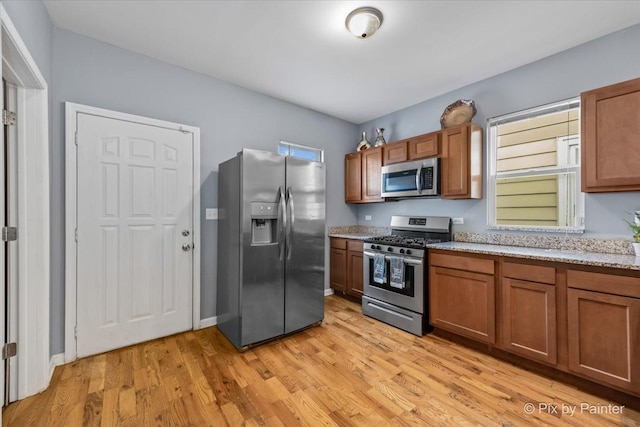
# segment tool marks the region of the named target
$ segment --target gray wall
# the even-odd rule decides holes
[[[58,250],[53,255],[52,296],[58,299],[64,296],[64,258],[63,249],[64,211],[64,102],[68,101],[196,126],[201,128],[201,167],[202,239],[201,260],[202,265],[201,314],[203,319],[215,315],[216,273],[216,221],[204,221],[204,208],[217,206],[217,171],[219,163],[233,156],[244,147],[275,151],[279,141],[283,140],[323,148],[327,166],[327,225],[356,223],[356,209],[344,204],[343,157],[351,148],[357,134],[356,125],[174,66],[63,30],[54,28],[53,65],[55,80],[53,95],[53,149],[52,228],[55,232],[53,238]],[[63,351],[64,306],[60,304],[52,308],[52,333],[51,352],[55,354]]]
[[[377,127],[384,127],[387,141],[393,141],[440,129],[439,119],[446,106],[459,99],[471,99],[475,101],[478,112],[473,121],[485,128],[488,118],[578,96],[583,91],[634,78],[640,77],[640,24],[565,51],[519,68],[462,88],[438,97],[379,118],[360,126],[360,131],[366,131],[372,141]],[[448,200],[423,200],[416,199],[389,203],[363,205],[358,210],[359,224],[388,226],[392,214],[412,214],[441,215],[464,218],[465,224],[454,226],[456,231],[486,232],[487,205],[486,199],[458,201]],[[631,234],[622,219],[631,217],[628,213],[640,209],[640,193],[635,192],[625,193],[587,194],[585,200],[585,236],[606,238],[611,237],[631,239]],[[366,215],[372,215],[372,221],[365,221]]]
[[[52,41],[53,27],[47,11],[42,1],[4,0],[2,4],[29,50],[31,55],[35,61],[51,89],[52,63]]]

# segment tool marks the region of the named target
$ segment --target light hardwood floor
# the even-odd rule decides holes
[[[3,426],[259,426],[372,426],[557,425],[590,426],[620,425],[631,426],[640,425],[640,413],[626,408],[618,415],[580,413],[580,404],[602,405],[615,404],[432,335],[419,338],[363,316],[358,305],[335,296],[326,298],[326,317],[322,325],[241,353],[237,352],[215,327],[181,334],[87,358],[57,368],[49,388],[39,395],[8,405],[3,414]],[[574,416],[538,411],[539,404],[554,404],[560,409],[578,406]],[[531,415],[524,412],[526,403],[533,403],[535,409]]]

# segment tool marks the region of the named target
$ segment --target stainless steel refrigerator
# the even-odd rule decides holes
[[[242,348],[308,327],[323,320],[324,312],[325,177],[324,164],[257,150],[243,149],[237,156],[219,165],[218,202],[219,213],[218,228],[217,317],[218,327],[236,348]]]

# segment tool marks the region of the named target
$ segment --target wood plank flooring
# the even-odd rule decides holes
[[[215,327],[185,333],[83,359],[56,369],[50,387],[43,393],[9,405],[3,412],[3,426],[299,426],[431,426],[503,425],[640,426],[640,413],[624,407],[621,414],[591,414],[580,410],[580,403],[599,405],[598,413],[612,403],[432,335],[419,338],[362,315],[359,305],[335,296],[326,299],[326,316],[322,325],[241,353],[237,352]],[[558,414],[551,409],[539,410],[544,403],[556,405]],[[532,415],[525,412],[527,402],[535,405]],[[577,406],[574,415],[562,414],[563,404],[566,411]]]

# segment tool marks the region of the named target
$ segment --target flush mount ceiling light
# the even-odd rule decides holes
[[[382,24],[383,20],[383,15],[379,10],[371,7],[362,7],[352,11],[347,17],[345,23],[347,29],[357,38],[367,38],[372,36]]]

